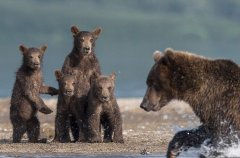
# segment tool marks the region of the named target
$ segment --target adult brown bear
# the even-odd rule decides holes
[[[199,117],[202,124],[198,129],[182,131],[176,134],[173,139],[169,144],[167,155],[167,157],[177,157],[182,150],[186,150],[190,147],[196,147],[203,143],[206,139],[210,140],[209,145],[214,150],[209,153],[211,154],[218,154],[215,150],[223,148],[227,145],[237,141],[237,139],[240,135],[240,69],[238,65],[229,60],[212,60],[186,52],[173,50],[169,48],[163,53],[158,52],[154,53],[154,57],[155,63],[150,71],[146,82],[148,87],[144,98],[140,106],[142,108],[147,111],[158,111],[169,102],[174,99],[182,100],[189,103],[196,115]]]

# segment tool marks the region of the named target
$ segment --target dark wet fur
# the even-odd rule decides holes
[[[112,77],[99,76],[94,82],[91,87],[91,88],[88,101],[89,104],[87,108],[88,128],[89,142],[94,143],[102,142],[101,133],[101,126],[103,127],[104,133],[103,142],[109,142],[122,143],[124,142],[122,132],[122,119],[119,107],[118,106],[114,93],[114,85],[115,87],[114,80],[110,78]],[[103,100],[101,99],[104,98]]]
[[[101,74],[100,67],[100,65],[97,59],[94,51],[95,43],[100,33],[99,34],[95,33],[95,31],[92,32],[88,31],[79,31],[79,30],[76,26],[72,26],[71,30],[73,34],[74,40],[73,48],[69,55],[66,57],[61,71],[65,74],[74,74],[76,77],[79,83],[76,85],[75,90],[75,96],[73,100],[72,99],[72,104],[75,104],[77,108],[75,112],[80,117],[76,118],[75,116],[71,116],[70,123],[69,122],[71,130],[72,128],[72,133],[74,137],[74,142],[78,137],[78,141],[83,142],[81,141],[86,141],[87,137],[86,135],[86,131],[87,127],[85,119],[87,102],[88,95],[90,87],[90,80],[94,75],[92,74]],[[90,39],[90,35],[92,39],[93,38],[92,48],[92,52],[88,54],[87,55],[82,52],[82,45],[78,44],[81,42],[81,38],[84,37],[89,37]],[[62,111],[60,106],[59,108],[59,105],[63,104],[61,98],[58,101],[59,103],[57,107],[57,115],[58,115],[62,116],[60,117],[56,117],[56,122],[60,122],[57,120],[63,116],[60,115],[67,115],[63,112],[59,112]]]
[[[37,52],[43,55],[44,51],[37,48],[29,48],[29,49],[24,46],[20,46],[21,51],[23,51],[23,62],[21,66],[18,70],[16,74],[16,79],[13,90],[11,100],[10,114],[10,118],[13,128],[13,143],[19,143],[24,133],[28,132],[27,133],[30,142],[35,143],[42,140],[39,140],[40,130],[40,125],[39,121],[37,117],[37,111],[47,114],[52,113],[52,110],[49,108],[47,106],[40,97],[40,94],[47,94],[54,95],[58,94],[58,90],[52,87],[44,86],[43,84],[42,73],[41,69],[34,69],[28,65],[30,64],[29,54],[32,52]],[[42,63],[42,56],[38,62]]]

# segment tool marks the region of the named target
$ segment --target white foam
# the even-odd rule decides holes
[[[204,145],[204,142],[202,146],[200,147],[202,148],[190,148],[189,150],[185,151],[182,152],[179,156],[179,158],[180,158],[193,157],[191,158],[199,157],[200,154],[202,154],[206,156],[207,156],[211,149],[212,148],[208,148],[210,147]],[[225,157],[223,158],[227,157],[229,158],[236,157],[240,157],[240,144],[238,143],[234,145],[232,145],[232,146],[219,151],[221,153],[223,153],[218,157],[220,158]]]
[[[240,155],[240,145],[239,144],[237,145],[238,144],[231,146],[233,147],[228,148],[223,151],[224,155],[224,156],[229,157],[239,157]]]

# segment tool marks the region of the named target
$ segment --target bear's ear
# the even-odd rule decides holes
[[[163,51],[167,54],[168,53],[174,53],[174,49],[170,48],[167,48]]]
[[[162,62],[164,65],[171,65],[174,60],[174,50],[171,48],[166,48],[164,52],[164,56]]]
[[[114,71],[109,77],[110,77],[110,80],[111,78],[114,82],[116,78],[116,75]]]
[[[55,73],[56,80],[59,81],[62,77],[62,72],[60,70],[56,70]]]
[[[47,45],[44,45],[39,48],[43,54],[46,50],[47,48]]]
[[[92,33],[94,37],[94,38],[98,38],[101,32],[102,32],[102,28],[100,27],[95,28],[92,32]]]
[[[19,49],[22,53],[23,54],[27,53],[28,49],[25,45],[23,45],[23,44],[19,46]]]
[[[75,26],[75,25],[71,27],[71,31],[73,34],[73,36],[77,35],[80,31],[77,26]]]
[[[155,62],[155,63],[159,61],[163,56],[163,53],[157,50],[153,53],[153,58]]]

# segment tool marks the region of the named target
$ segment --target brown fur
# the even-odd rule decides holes
[[[200,144],[207,138],[211,138],[211,145],[217,148],[222,146],[219,146],[220,137],[224,143],[231,144],[235,133],[238,137],[240,134],[240,117],[239,113],[240,105],[240,69],[238,65],[229,60],[212,60],[186,52],[179,51],[175,51],[171,49],[167,49],[160,57],[155,55],[156,62],[149,73],[147,80],[148,88],[140,107],[147,111],[158,111],[170,101],[174,99],[182,100],[189,103],[195,113],[199,118],[208,133],[202,133],[205,137],[205,139],[200,139],[194,144]],[[168,153],[172,153],[174,151],[180,150],[180,145],[176,150],[172,144],[188,144],[189,139],[182,139],[181,141],[177,139],[179,134],[176,135],[169,145]],[[195,132],[194,136],[198,137],[199,133]],[[174,157],[174,154],[170,155]]]
[[[89,131],[88,130],[89,136],[89,141],[93,143],[100,142],[102,141],[101,134],[101,125],[103,126],[104,130],[104,136],[103,141],[106,142],[111,142],[122,143],[124,142],[122,132],[122,120],[121,115],[116,99],[114,95],[114,91],[115,83],[114,85],[115,78],[115,74],[112,74],[112,75],[108,77],[104,76],[98,76],[92,84],[88,100],[89,104],[87,108],[88,123]]]
[[[44,86],[43,83],[41,67],[42,59],[44,53],[47,47],[43,46],[40,48],[27,48],[22,45],[19,47],[23,55],[23,62],[21,66],[18,70],[16,74],[16,79],[13,90],[11,99],[10,116],[11,121],[13,128],[13,142],[16,143],[20,142],[22,137],[26,131],[30,142],[38,142],[38,140],[40,129],[40,125],[39,121],[37,117],[37,110],[43,113],[48,114],[52,113],[52,110],[47,107],[41,98],[39,94],[47,94],[54,95],[58,94],[58,90],[52,87]]]
[[[71,120],[80,117],[78,114],[79,109],[77,107],[75,95],[75,86],[78,84],[75,75],[71,75],[67,74],[67,75],[61,73],[61,71],[57,70],[56,69],[55,74],[55,75],[59,85],[59,93],[57,107],[57,112],[55,122],[55,132],[56,134],[54,140],[56,142],[60,142],[64,143],[69,142],[71,141],[69,133],[70,128],[71,126],[71,131],[74,138],[74,141],[77,141],[79,138],[79,133],[78,125],[73,125],[72,127],[70,123],[76,123],[76,120]]]
[[[79,30],[76,26],[72,26],[71,30],[73,34],[74,39],[74,43],[73,48],[71,52],[66,58],[62,68],[62,72],[66,74],[67,73],[78,73],[80,70],[89,80],[91,76],[91,75],[95,73],[95,72],[100,73],[100,66],[94,52],[95,43],[101,32],[101,28],[97,28],[91,32],[87,31],[79,31]]]
[[[90,78],[96,73],[100,74],[101,72],[99,63],[94,52],[95,43],[97,39],[101,32],[101,28],[97,28],[91,32],[87,31],[79,31],[79,30],[76,26],[72,26],[71,31],[73,33],[74,43],[73,48],[71,52],[66,58],[62,68],[62,73],[65,74],[74,74],[76,77],[79,83],[75,86],[75,92],[74,103],[77,104],[79,110],[78,112],[78,116],[82,115],[83,116],[85,115],[85,109],[87,105],[87,97],[90,87]],[[72,129],[76,129],[74,131],[79,133],[79,141],[85,141],[86,139],[86,135],[84,131],[85,131],[86,127],[85,122],[82,118],[84,118],[85,117],[77,117],[79,118],[72,117],[73,123],[72,121],[70,121],[71,127]],[[73,122],[76,120],[77,120],[77,124]],[[59,106],[57,109],[61,109]],[[80,131],[78,132],[78,127]],[[59,103],[59,105],[61,104],[63,103]]]

